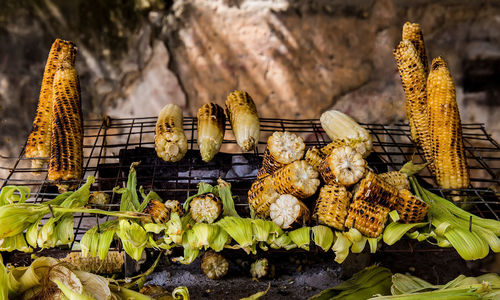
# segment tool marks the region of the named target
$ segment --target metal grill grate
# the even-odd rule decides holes
[[[112,197],[111,203],[105,209],[118,210],[120,195],[113,195],[112,187],[125,185],[130,163],[136,161],[142,161],[137,168],[138,184],[143,186],[146,191],[153,189],[165,199],[177,199],[181,202],[197,191],[197,185],[201,180],[214,184],[219,177],[224,178],[232,184],[234,194],[240,197],[236,205],[239,211],[247,212],[247,192],[255,177],[268,136],[275,131],[287,130],[303,137],[308,146],[322,146],[327,144],[329,140],[317,119],[294,120],[280,119],[261,119],[261,139],[255,152],[241,154],[227,122],[225,138],[221,151],[210,164],[203,162],[199,156],[196,140],[197,125],[196,118],[186,117],[184,121],[184,128],[188,141],[189,150],[185,158],[176,163],[167,163],[156,157],[154,149],[154,132],[156,121],[156,117],[136,118],[90,120],[85,122],[84,153],[84,174],[79,184],[90,175],[96,176],[96,180],[93,189],[108,192]],[[464,124],[463,131],[471,177],[471,186],[467,189],[452,191],[432,187],[437,185],[427,169],[420,175],[431,191],[446,197],[452,192],[468,197],[469,202],[473,204],[472,212],[484,217],[500,219],[500,211],[499,192],[494,191],[500,186],[500,146],[486,131],[482,124]],[[422,160],[422,152],[415,147],[409,137],[409,128],[407,124],[384,125],[380,124],[363,124],[372,134],[374,145],[374,151],[368,158],[369,165],[377,172],[397,170],[406,162],[413,158]],[[54,198],[57,194],[57,190],[47,179],[47,168],[31,169],[31,159],[24,158],[24,147],[18,157],[8,157],[0,156],[0,166],[8,165],[13,167],[0,167],[9,174],[0,180],[1,185],[26,185],[32,189],[32,202],[41,202]],[[80,239],[84,232],[96,224],[107,219],[83,214],[75,216],[76,242]],[[39,175],[31,175],[36,170]]]

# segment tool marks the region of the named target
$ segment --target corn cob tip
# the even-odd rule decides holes
[[[431,67],[432,70],[436,70],[440,68],[445,67],[447,68],[447,64],[445,60],[440,56],[438,57],[433,59]]]
[[[241,147],[244,152],[247,152],[253,150],[255,148],[256,142],[254,138],[252,137],[250,137],[243,141]]]

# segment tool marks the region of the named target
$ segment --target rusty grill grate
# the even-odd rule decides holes
[[[248,213],[246,201],[248,189],[255,177],[268,136],[275,131],[287,130],[303,137],[308,146],[322,146],[327,144],[329,140],[317,119],[294,120],[261,118],[261,137],[258,148],[252,153],[241,153],[234,139],[229,123],[226,124],[225,139],[220,153],[209,163],[202,162],[198,152],[196,140],[197,125],[196,118],[188,117],[184,118],[184,128],[188,141],[189,150],[185,158],[176,163],[167,163],[158,158],[154,150],[154,132],[156,121],[155,117],[135,118],[92,120],[85,121],[84,154],[84,173],[80,183],[92,174],[96,179],[93,189],[108,192],[112,197],[112,202],[104,208],[111,210],[118,210],[120,196],[112,192],[113,186],[125,186],[130,162],[142,161],[137,168],[138,184],[143,186],[146,191],[153,189],[165,199],[175,199],[183,201],[197,191],[197,185],[201,180],[214,184],[219,177],[224,178],[232,184],[234,194],[240,197],[235,206],[241,212]],[[431,191],[446,197],[452,192],[467,196],[469,203],[473,204],[472,212],[484,217],[500,219],[500,193],[495,191],[500,185],[500,146],[486,131],[482,124],[463,124],[463,133],[471,176],[471,184],[469,188],[454,191],[434,188],[437,184],[426,169],[420,176]],[[421,150],[416,148],[409,137],[409,128],[407,124],[384,125],[380,124],[363,124],[372,134],[374,145],[374,151],[368,159],[370,166],[378,172],[397,170],[406,162],[412,159],[422,160]],[[57,190],[47,179],[47,168],[31,169],[31,159],[24,158],[24,147],[18,157],[10,157],[0,156],[0,166],[10,166],[1,168],[9,174],[0,180],[1,186],[10,185],[28,185],[32,191],[31,201],[37,203],[54,198],[57,194]],[[99,222],[104,222],[108,218],[98,218],[92,215],[81,214],[75,216],[75,240],[79,241],[84,232]],[[414,252],[413,247],[409,243],[409,249]],[[33,175],[34,170],[40,174]]]

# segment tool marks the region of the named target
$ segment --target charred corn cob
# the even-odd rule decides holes
[[[305,161],[310,165],[318,172],[323,161],[326,157],[326,155],[322,153],[322,151],[317,148],[313,146],[314,147],[309,148],[306,153],[305,156]]]
[[[429,71],[428,68],[428,61],[424,42],[423,35],[420,24],[407,22],[403,25],[402,36],[402,40],[410,40],[412,44],[413,44],[422,63],[425,72],[427,75]]]
[[[269,263],[267,259],[268,258],[261,258],[252,263],[250,268],[250,272],[252,276],[252,279],[257,280],[264,277],[268,274],[269,267]]]
[[[313,215],[313,220],[317,220],[318,223],[333,227],[339,230],[344,230],[344,225],[347,215],[351,195],[344,186],[336,185],[326,185],[321,188],[319,196],[316,203]]]
[[[322,114],[320,118],[321,125],[331,140],[337,143],[343,141],[351,146],[355,146],[355,150],[360,153],[363,157],[367,157],[370,153],[373,147],[372,138],[368,131],[359,124],[353,119],[347,115],[337,110],[330,110]]]
[[[183,158],[187,151],[187,141],[183,127],[183,117],[181,108],[174,104],[167,104],[160,112],[157,120],[155,132],[155,148],[157,155],[165,161],[170,162],[176,162]]]
[[[304,160],[299,160],[285,166],[274,173],[271,177],[276,191],[281,194],[289,194],[302,199],[313,195],[316,191],[320,183],[318,176],[319,176],[318,172]]]
[[[399,192],[399,198],[395,208],[399,215],[401,221],[405,223],[416,223],[424,220],[426,216],[430,206],[420,199],[415,196],[407,189],[400,189]]]
[[[259,171],[260,177],[264,174],[273,174],[275,171],[284,166],[300,159],[304,156],[305,145],[302,138],[292,133],[286,131],[284,132],[275,132],[268,138],[267,145],[267,149],[264,154],[262,167]]]
[[[105,205],[109,203],[110,201],[110,197],[107,193],[101,192],[97,192],[97,191],[90,194],[88,203],[93,204],[101,205]]]
[[[410,188],[410,184],[408,178],[406,174],[399,171],[391,171],[379,174],[378,173],[378,177],[394,187],[398,190],[404,189],[408,189]]]
[[[367,202],[361,199],[355,199],[349,207],[348,213],[345,225],[348,228],[355,228],[363,234],[368,237],[377,237],[381,234],[385,224],[389,212],[389,208]]]
[[[310,218],[310,214],[309,210],[306,205],[295,197],[288,194],[284,194],[279,197],[270,207],[270,217],[273,222],[283,229],[290,228],[293,224],[304,225],[308,223]]]
[[[193,219],[198,223],[212,223],[221,215],[222,211],[222,202],[220,198],[216,195],[212,193],[207,193],[200,195],[193,198],[190,203],[190,212]]]
[[[200,152],[203,161],[207,162],[213,159],[213,158],[219,151],[222,144],[225,131],[225,116],[223,108],[214,103],[206,103],[198,111],[197,115],[198,133],[197,139]]]
[[[236,141],[243,151],[252,151],[258,143],[260,132],[260,123],[255,104],[250,96],[247,92],[239,91],[234,91],[229,94],[225,103],[228,117],[229,117],[232,128]]]
[[[248,201],[251,207],[260,218],[268,218],[269,214],[270,205],[275,202],[280,195],[276,191],[273,186],[273,183],[271,177],[268,177],[255,181],[252,185],[248,193]]]
[[[201,268],[203,272],[208,278],[213,279],[219,279],[226,275],[228,271],[229,265],[229,261],[220,254],[210,250],[206,252],[202,258],[201,264]]]
[[[326,184],[338,184],[348,186],[352,185],[359,181],[365,174],[367,164],[360,154],[352,148],[348,146],[343,146],[345,147],[336,148],[326,157],[320,167],[320,173]]]
[[[465,188],[469,186],[469,177],[462,135],[462,130],[458,106],[456,101],[455,86],[447,65],[445,61],[440,57],[433,60],[427,83],[427,92],[430,123],[432,152],[434,160],[432,164],[433,165],[436,179],[440,187],[449,189],[458,188]]]
[[[122,273],[122,269],[124,262],[124,253],[116,251],[110,251],[104,260],[102,260],[97,257],[82,257],[81,252],[71,252],[65,257],[61,259],[61,262],[65,262],[73,265],[76,269],[92,273],[103,274],[109,274]]]
[[[271,160],[270,156],[269,149],[266,148],[264,152],[263,159],[262,158],[263,164],[259,170],[258,169],[257,177],[257,181],[266,177],[271,174],[266,170],[270,167],[268,166],[264,167],[266,166],[264,164],[268,165],[270,163],[267,163]]]
[[[170,213],[177,213],[180,217],[184,215],[184,211],[181,204],[176,200],[168,200],[164,203],[167,208],[170,209]]]
[[[147,205],[145,209],[144,208],[144,213],[151,215],[151,216],[155,223],[159,223],[162,224],[167,223],[170,219],[170,213],[171,213],[170,209],[166,207],[167,206],[158,200],[154,199],[152,199]]]
[[[328,144],[326,146],[322,147],[320,151],[326,156],[330,154],[333,150],[333,149],[348,146],[352,148],[357,152],[364,158],[365,158],[371,153],[367,151],[366,152],[366,147],[364,142],[359,140],[354,140],[336,139],[338,140],[334,140]]]
[[[83,151],[83,124],[80,93],[80,89],[78,75],[74,65],[75,61],[76,49],[60,57],[60,63],[58,68],[54,75],[53,86],[52,90],[53,94],[51,124],[51,149],[48,173],[48,179],[56,182],[67,181],[75,181],[80,179],[82,175]],[[59,183],[58,187],[60,191],[65,191],[69,189],[73,189],[78,185],[76,183]]]
[[[361,180],[359,186],[354,194],[353,201],[363,200],[370,203],[375,204],[381,205],[393,209],[395,209],[398,199],[398,190],[383,180],[374,173],[369,171],[365,178]]]
[[[54,75],[60,64],[61,57],[69,57],[74,61],[76,53],[76,47],[72,42],[56,39],[51,47],[44,71],[37,109],[31,132],[26,143],[25,156],[28,158],[49,158],[50,154],[51,128],[51,120],[53,96],[53,85]],[[45,159],[34,159],[32,162],[32,168],[41,168]]]

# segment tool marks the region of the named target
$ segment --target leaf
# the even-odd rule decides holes
[[[228,184],[220,184],[216,187],[218,195],[221,199],[223,204],[223,216],[230,216],[239,217],[239,216],[236,211],[234,201],[231,190],[231,186]]]
[[[269,290],[270,290],[271,284],[272,283],[269,283],[267,289],[263,291],[258,292],[250,296],[245,298],[241,298],[240,300],[255,300],[259,299],[265,295],[266,295]]]
[[[0,194],[0,206],[2,206],[8,204],[19,203],[23,203],[29,198],[30,194],[30,188],[26,186],[6,186],[1,189]],[[16,191],[19,194],[15,194]]]

